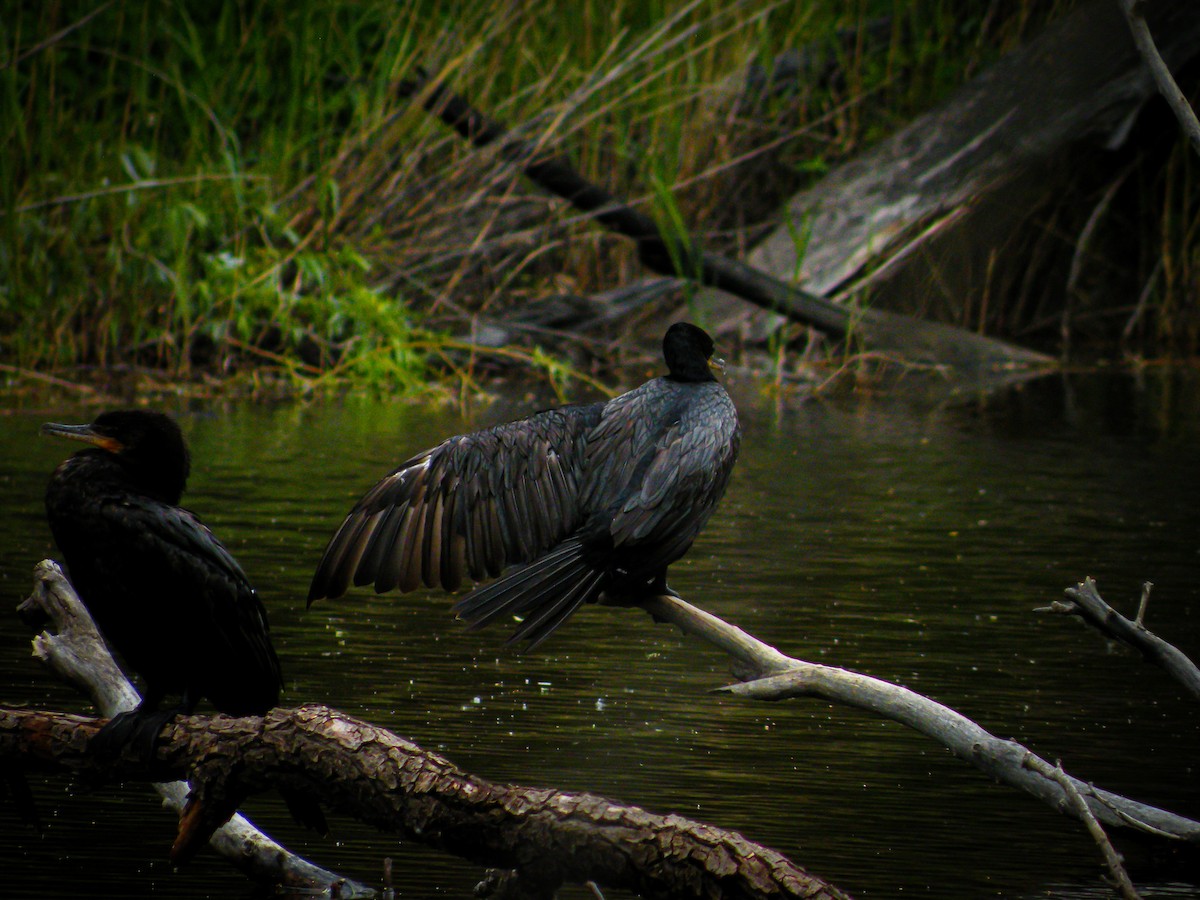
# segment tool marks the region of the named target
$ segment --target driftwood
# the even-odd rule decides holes
[[[633,888],[649,896],[842,896],[836,889],[803,872],[783,857],[731,833],[672,816],[662,817],[592,796],[490,784],[381,729],[319,706],[275,711],[265,719],[184,718],[167,727],[154,773],[137,760],[122,759],[110,773],[129,780],[190,773],[197,792],[184,815],[175,852],[183,857],[249,793],[273,786],[303,787],[328,806],[472,860],[518,873],[505,883],[510,896],[545,897],[559,882],[590,880]],[[956,711],[901,686],[850,671],[796,659],[676,597],[663,596],[642,604],[654,620],[672,623],[732,656],[740,682],[717,690],[757,701],[815,697],[868,711],[918,730],[999,782],[1014,786],[1083,822],[1098,843],[1119,884],[1129,883],[1102,827],[1123,829],[1174,843],[1200,846],[1200,822],[1099,788],[1071,776],[1015,741],[1000,739]],[[85,743],[101,722],[60,713],[0,710],[0,757],[80,772],[93,765]],[[44,562],[38,569],[39,583],[53,583],[55,594],[70,590],[56,567]]]
[[[907,726],[937,741],[957,756],[998,781],[1017,787],[1059,810],[1067,808],[1068,800],[1059,784],[1029,769],[1028,759],[1053,767],[1016,741],[1000,739],[957,711],[897,684],[836,667],[812,663],[789,657],[732,625],[675,597],[663,596],[643,605],[655,619],[670,622],[726,652],[739,664],[742,681],[716,690],[750,699],[774,701],[797,697],[814,697],[867,711]],[[1073,778],[1072,782],[1099,821],[1110,826],[1132,829],[1152,835],[1200,845],[1200,822],[1095,787]]]
[[[1097,788],[1066,773],[1060,763],[1053,765],[1016,741],[998,738],[962,714],[899,685],[846,670],[794,659],[718,618],[672,596],[662,596],[644,605],[655,620],[670,622],[726,652],[734,659],[741,682],[717,690],[752,699],[774,701],[798,697],[814,697],[864,710],[905,725],[934,740],[997,781],[1017,787],[1060,811],[1079,819],[1094,840],[1122,896],[1128,900],[1138,896],[1101,823],[1161,839],[1200,845],[1200,822]]]
[[[1065,591],[1069,601],[1055,601],[1050,606],[1039,608],[1038,612],[1048,612],[1076,616],[1106,637],[1139,652],[1149,661],[1163,669],[1195,696],[1200,697],[1200,670],[1193,661],[1177,648],[1146,629],[1144,621],[1151,586],[1148,582],[1144,587],[1142,598],[1136,618],[1132,620],[1120,614],[1101,598],[1093,579],[1087,577],[1083,582]]]
[[[665,237],[652,217],[623,203],[607,191],[583,178],[567,160],[513,134],[441,84],[432,83],[421,75],[400,85],[401,96],[419,96],[424,108],[441,119],[477,147],[498,145],[501,156],[518,167],[537,185],[563,198],[607,228],[635,240],[642,263],[661,275],[683,278],[730,293],[761,308],[811,326],[838,340],[854,338],[870,349],[893,352],[913,362],[958,366],[972,370],[1048,364],[1051,360],[1039,353],[953,326],[876,309],[854,309],[830,301],[754,266],[704,251],[682,237]]]
[[[588,882],[629,889],[648,897],[841,898],[847,895],[806,872],[780,854],[732,832],[672,815],[662,816],[593,795],[495,784],[460,770],[447,760],[380,728],[321,706],[274,710],[264,718],[182,717],[165,727],[152,765],[129,753],[114,761],[98,761],[87,747],[104,720],[46,711],[0,709],[0,757],[25,769],[144,781],[188,777],[193,785],[171,855],[177,862],[188,859],[249,794],[280,787],[302,790],[322,804],[380,828],[477,862],[517,873],[502,882],[508,897],[550,897],[563,882]],[[72,638],[43,633],[35,641],[40,656],[53,665],[60,656],[96,657],[103,645],[58,567],[45,561],[36,568],[34,602],[53,596],[46,609]],[[110,659],[105,666],[75,665],[75,675],[88,671],[92,680],[125,681]]]
[[[811,234],[798,261],[794,228],[778,227],[747,256],[751,266],[781,278],[800,272],[799,282],[814,294],[834,300],[879,287],[907,267],[930,256],[935,242],[963,224],[987,196],[996,197],[1025,173],[1061,156],[1069,147],[1089,140],[1098,145],[1120,143],[1140,106],[1156,92],[1115,0],[1090,0],[959,89],[945,104],[918,118],[870,150],[834,170],[790,201],[785,219]],[[1193,4],[1167,0],[1145,0],[1139,4],[1168,64],[1177,67],[1200,51],[1200,18]],[[987,257],[986,236],[975,233],[966,243]],[[988,207],[987,217],[1003,216],[1004,196],[997,207]],[[927,285],[931,278],[918,276],[912,282]]]
[[[57,564],[46,559],[34,568],[34,591],[18,610],[29,623],[52,623],[53,631],[42,632],[33,639],[34,655],[47,665],[57,676],[87,695],[105,718],[135,708],[141,698],[114,661],[91,618]],[[346,898],[371,894],[367,888],[291,853],[240,815],[235,815],[210,836],[212,849],[253,880],[305,890],[334,891]],[[154,786],[166,807],[181,815],[190,789],[184,781],[163,780],[162,775]]]

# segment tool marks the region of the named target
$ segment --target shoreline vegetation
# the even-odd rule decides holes
[[[929,108],[1079,3],[870,2],[808,6],[752,2],[492,4],[303,2],[280,7],[223,2],[197,9],[171,0],[110,0],[85,14],[57,5],[24,5],[0,27],[5,140],[0,171],[0,376],[12,390],[63,390],[80,398],[143,393],[303,395],[361,387],[402,397],[451,398],[483,392],[497,375],[542,381],[561,397],[581,386],[601,393],[614,371],[650,359],[638,336],[660,333],[664,317],[693,309],[687,288],[639,294],[645,274],[634,247],[529,183],[500,151],[463,142],[396,89],[421,69],[509,123],[519,139],[568,158],[584,177],[653,218],[664,233],[738,259],[786,215],[787,199]],[[1030,315],[987,332],[1059,356],[1066,346],[1097,359],[1157,360],[1194,358],[1200,333],[1194,270],[1200,260],[1199,165],[1165,114],[1159,125],[1103,163],[1050,182],[1035,204],[1029,266],[1047,274],[1058,302],[1035,298]],[[796,335],[743,348],[752,368],[789,367],[790,378],[816,385],[844,370],[856,348],[820,348]],[[1137,333],[1121,332],[1136,311]],[[791,223],[802,250],[803,223]]]

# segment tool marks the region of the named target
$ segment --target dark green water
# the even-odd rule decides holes
[[[1106,598],[1129,612],[1144,580],[1156,582],[1149,627],[1200,656],[1200,392],[1188,377],[1048,379],[989,399],[930,405],[913,401],[774,404],[746,384],[734,386],[746,431],[742,457],[723,506],[670,581],[685,597],[795,655],[895,680],[969,714],[999,736],[1016,738],[1080,777],[1193,816],[1200,815],[1200,775],[1194,765],[1199,708],[1160,673],[1067,620],[1032,614],[1086,574],[1095,575]],[[997,786],[925,739],[897,725],[810,700],[760,706],[707,693],[729,679],[725,658],[630,609],[588,608],[532,655],[505,652],[502,628],[466,634],[437,593],[379,597],[363,592],[305,611],[302,597],[324,542],[357,495],[404,457],[447,436],[524,410],[483,410],[474,416],[352,399],[341,404],[176,408],[194,451],[194,472],[187,500],[237,555],[266,601],[287,678],[287,702],[323,702],[388,727],[490,779],[587,791],[733,828],[777,849],[858,897],[1104,896],[1096,853],[1080,827],[1014,790]],[[209,856],[176,873],[165,862],[174,824],[142,785],[83,791],[51,778],[33,785],[46,828],[38,835],[19,826],[9,803],[0,803],[0,843],[5,897],[247,896],[245,879]],[[71,447],[37,436],[40,421],[91,419],[94,409],[20,409],[0,417],[0,610],[0,701],[82,710],[82,703],[29,657],[29,634],[10,612],[29,591],[31,567],[52,550],[40,503],[47,475]],[[246,812],[300,853],[363,882],[378,883],[382,858],[392,856],[401,897],[467,896],[479,873],[474,867],[338,819],[331,840],[299,832],[273,798],[258,798]],[[1147,855],[1125,846],[1146,896],[1189,896],[1197,874],[1146,869]]]

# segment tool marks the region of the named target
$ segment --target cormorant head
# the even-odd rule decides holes
[[[716,381],[713,370],[723,369],[724,363],[719,359],[712,359],[715,343],[703,329],[689,323],[674,323],[667,331],[663,340],[663,354],[669,370],[669,378],[684,382]]]
[[[41,433],[84,442],[112,455],[122,466],[131,480],[148,495],[174,506],[180,502],[190,470],[190,456],[180,428],[173,418],[161,413],[147,410],[119,410],[102,413],[92,423],[84,425],[67,425],[47,423],[41,427]],[[98,452],[89,448],[82,453]]]

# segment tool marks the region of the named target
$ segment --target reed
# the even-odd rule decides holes
[[[629,248],[527,186],[494,152],[472,150],[396,93],[397,84],[420,66],[536,141],[567,153],[588,177],[644,204],[662,220],[704,224],[692,236],[711,245],[738,245],[794,189],[948,92],[1032,27],[1034,3],[994,4],[884,0],[798,4],[761,0],[480,2],[299,0],[288,4],[111,0],[89,10],[77,4],[18,4],[0,23],[0,360],[19,369],[62,372],[78,367],[147,366],[174,378],[266,367],[305,387],[352,382],[413,394],[444,375],[460,384],[472,371],[448,337],[464,320],[558,290],[581,293],[613,287],[637,269]],[[773,81],[783,63],[801,68]],[[563,375],[562,361],[540,367]]]

